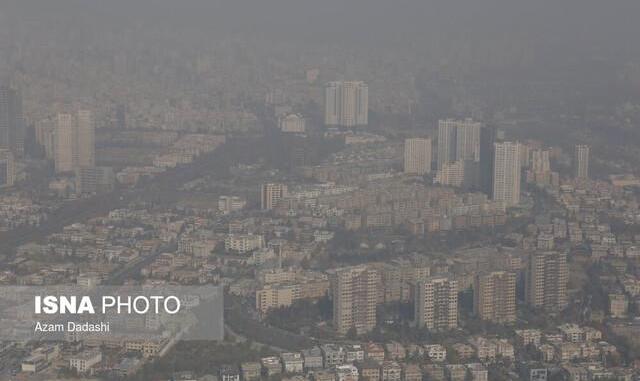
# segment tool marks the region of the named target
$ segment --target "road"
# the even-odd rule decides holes
[[[228,175],[229,166],[238,162],[253,162],[265,153],[265,148],[260,138],[232,138],[211,153],[201,156],[191,163],[167,171],[133,188],[119,188],[113,191],[88,198],[69,201],[49,217],[47,221],[37,227],[28,227],[0,233],[0,253],[5,254],[10,259],[16,248],[24,244],[42,240],[52,233],[60,232],[63,227],[78,222],[82,222],[94,217],[104,215],[111,210],[124,207],[134,201],[143,201],[166,204],[176,200],[179,196],[178,187],[183,184],[208,174],[214,178],[223,178]]]
[[[139,259],[138,261],[115,272],[110,274],[108,278],[103,283],[107,285],[122,285],[126,280],[138,275],[141,269],[150,264],[162,253],[173,252],[178,248],[176,244],[162,245],[152,253]]]

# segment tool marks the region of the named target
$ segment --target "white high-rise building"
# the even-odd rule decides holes
[[[57,115],[57,121],[55,135],[55,171],[58,173],[74,171],[74,117],[70,114],[62,113]]]
[[[512,206],[517,205],[520,201],[520,184],[521,180],[520,149],[520,143],[516,142],[502,142],[498,143],[494,143],[494,160],[493,183],[493,200],[504,202],[505,206]]]
[[[589,161],[590,147],[587,145],[575,145],[575,153],[574,164],[575,174],[577,178],[585,179],[589,177]]]
[[[404,149],[404,173],[411,174],[423,175],[431,172],[432,146],[431,139],[425,138],[413,138],[405,140]]]
[[[350,127],[368,125],[368,87],[364,82],[358,81],[336,81],[327,83],[325,91],[325,124],[329,126],[337,126]]]
[[[95,166],[95,127],[92,112],[88,110],[79,110],[77,114],[76,122],[75,141],[74,164],[76,168],[91,168]]]

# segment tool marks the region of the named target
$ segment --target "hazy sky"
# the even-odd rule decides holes
[[[560,42],[627,45],[631,48],[638,49],[640,1],[634,0],[373,0],[3,0],[0,6],[0,14],[8,15],[6,22],[21,23],[25,18],[54,17],[64,14],[79,23],[81,17],[90,17],[93,21],[116,24],[120,22],[143,24],[163,23],[169,28],[196,26],[211,30],[258,31],[269,34],[288,34],[307,37],[317,34],[331,38],[338,34],[375,37],[387,34],[410,34],[414,39],[427,32],[434,33],[467,35],[469,39],[485,37],[506,33],[516,38],[533,37],[539,41],[556,39]]]
[[[640,0],[343,0],[2,0],[0,7],[0,47],[11,43],[37,40],[40,45],[53,41],[66,42],[72,34],[80,34],[87,45],[105,35],[143,44],[149,37],[161,42],[165,39],[167,45],[189,42],[200,43],[232,36],[260,41],[290,42],[309,49],[317,44],[345,49],[365,48],[397,51],[399,55],[410,54],[413,50],[467,60],[467,50],[474,56],[521,50],[532,66],[543,60],[546,64],[563,61],[573,63],[583,59],[615,58],[621,61],[636,60],[640,55],[640,21]]]

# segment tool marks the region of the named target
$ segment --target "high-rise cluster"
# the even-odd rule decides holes
[[[493,135],[489,136],[488,131],[494,131],[469,117],[463,120],[451,119],[439,120],[438,125],[437,164],[438,172],[436,176],[436,182],[444,185],[457,186],[478,189],[490,194],[492,189],[483,183],[489,181],[492,175],[492,164],[493,157],[492,152],[494,139]]]
[[[440,171],[446,164],[456,161],[464,161],[468,160],[478,162],[480,161],[480,137],[482,124],[470,118],[462,120],[448,119],[439,121],[438,126],[438,155],[437,166]]]
[[[348,127],[363,126],[368,124],[368,87],[364,82],[358,81],[336,81],[327,83],[325,91],[325,125],[330,126],[337,126]]]

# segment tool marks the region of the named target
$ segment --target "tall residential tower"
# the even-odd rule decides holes
[[[500,142],[494,144],[493,196],[494,201],[500,201],[504,202],[505,206],[516,206],[520,201],[520,194],[521,176],[520,153],[521,147],[519,142]]]
[[[424,175],[431,172],[432,144],[431,139],[423,138],[412,138],[405,140],[404,149],[404,172],[408,174]]]
[[[414,306],[415,311],[414,316],[416,326],[420,328],[425,327],[431,330],[446,330],[456,328],[458,324],[458,285],[456,280],[444,276],[442,277],[433,277],[416,284]]]
[[[339,334],[343,335],[353,329],[359,334],[365,333],[370,331],[376,326],[376,312],[380,279],[380,276],[377,270],[361,265],[362,266],[348,267],[337,269],[332,276],[333,314],[333,320],[334,328]]]
[[[74,118],[72,114],[62,113],[57,115],[57,120],[55,132],[55,156],[54,160],[55,164],[55,170],[57,173],[72,172],[74,169]]]
[[[438,150],[437,165],[438,169],[442,169],[446,164],[456,161],[471,161],[480,162],[481,134],[482,124],[469,118],[463,120],[447,119],[438,121]]]
[[[22,99],[18,91],[7,86],[0,86],[0,149],[8,149],[15,155],[19,157],[23,155],[24,151],[24,147],[25,129],[22,110]]]
[[[525,300],[528,305],[533,308],[541,308],[549,312],[557,312],[563,309],[567,306],[567,294],[568,270],[566,254],[554,252],[537,252],[530,255],[527,266],[525,276]]]
[[[363,126],[368,124],[368,87],[364,82],[358,81],[336,81],[328,83],[325,89],[325,125],[330,126],[337,126],[348,127]]]
[[[503,271],[495,271],[488,273],[483,273],[476,275],[473,288],[474,294],[474,312],[480,319],[502,324],[515,322],[516,318],[516,274],[511,272]]]
[[[57,173],[70,172],[83,168],[91,168],[95,167],[95,130],[91,111],[85,110],[81,110],[74,114],[62,113],[57,115],[57,121],[55,129],[55,147],[54,152],[55,169]]]
[[[575,145],[574,162],[575,177],[579,178],[586,179],[589,177],[589,165],[590,147],[587,145]]]
[[[88,110],[78,110],[76,118],[75,145],[74,159],[76,167],[81,168],[91,168],[95,166],[95,127],[92,112]]]

